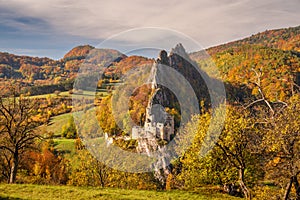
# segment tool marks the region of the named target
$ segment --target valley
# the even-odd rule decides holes
[[[75,47],[59,60],[0,53],[0,84],[1,96],[0,113],[1,142],[0,151],[0,192],[0,199],[68,199],[78,197],[96,199],[230,199],[250,198],[255,199],[286,198],[300,198],[299,176],[300,172],[300,126],[300,26],[295,27],[264,31],[241,40],[209,48],[205,51],[186,52],[183,44],[175,44],[172,50],[161,50],[156,59],[136,55],[128,56],[111,49],[98,49],[88,45]],[[102,162],[96,157],[110,155],[109,144],[129,153],[139,153],[150,158],[158,152],[165,157],[158,161],[164,167],[151,166],[155,171],[134,172],[116,169]],[[132,169],[136,163],[149,164],[138,159],[122,163],[122,154],[107,159],[107,163],[117,163],[121,169],[128,167]],[[164,70],[163,66],[167,66],[181,75],[188,84],[188,87],[179,78]],[[184,145],[172,148],[172,153],[167,155],[164,148],[173,143]],[[97,144],[105,147],[108,140],[107,151],[97,153]],[[136,88],[132,87],[142,82],[150,74],[148,82]],[[213,120],[219,116],[226,116],[225,120]],[[129,89],[133,90],[125,100],[119,97],[128,95]],[[139,73],[146,68],[148,73]],[[198,113],[193,111],[194,107],[199,109]],[[129,110],[122,111],[122,105]],[[191,88],[194,92],[190,92],[185,88]],[[223,98],[221,88],[226,94]],[[101,127],[101,132],[94,124]]]

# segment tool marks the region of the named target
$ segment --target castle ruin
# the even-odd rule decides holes
[[[152,139],[154,138],[163,140],[168,141],[170,141],[172,136],[174,133],[174,120],[173,116],[165,112],[165,110],[160,106],[153,106],[152,102],[150,101],[147,108],[146,109],[146,118],[144,126],[145,127],[135,126],[132,129],[132,139],[136,139],[136,140],[144,138],[145,139]]]
[[[141,139],[160,139],[169,142],[174,134],[174,117],[166,112],[161,101],[164,101],[165,98],[161,98],[160,102],[156,102],[156,105],[154,100],[156,96],[160,96],[162,89],[158,86],[157,82],[157,67],[161,62],[166,55],[164,56],[160,56],[156,62],[153,65],[150,77],[151,87],[152,91],[153,91],[150,99],[147,106],[146,111],[145,123],[143,127],[139,126],[134,126],[132,129],[132,139],[140,140]],[[162,53],[166,53],[164,50]]]

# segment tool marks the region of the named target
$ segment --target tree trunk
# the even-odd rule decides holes
[[[10,184],[15,183],[16,179],[17,170],[18,170],[19,159],[18,152],[15,152],[13,158],[13,160],[10,173],[9,182]]]
[[[100,170],[99,172],[99,176],[100,182],[102,188],[105,187],[104,177],[103,173],[104,172]]]
[[[296,193],[296,200],[300,200],[300,188],[299,183],[297,177],[297,175],[295,175],[294,178],[294,185]]]
[[[241,168],[239,170],[239,183],[243,193],[246,199],[251,199],[250,191],[249,190],[246,185],[244,181],[244,170],[245,169]]]
[[[284,196],[284,200],[289,200],[289,196],[292,186],[294,180],[293,179],[295,178],[291,177],[290,180],[290,181],[287,186],[285,192]]]

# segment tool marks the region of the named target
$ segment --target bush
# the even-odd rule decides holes
[[[283,198],[283,190],[280,190],[279,188],[267,186],[258,186],[254,188],[253,189],[254,193],[253,198],[253,200],[260,200],[265,199],[274,200],[278,200]]]
[[[73,139],[77,138],[77,132],[73,117],[71,117],[68,122],[67,124],[62,127],[62,137],[64,137],[68,139]]]

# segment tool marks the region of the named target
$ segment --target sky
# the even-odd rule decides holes
[[[168,33],[177,33],[198,43],[205,48],[243,38],[266,30],[296,26],[300,25],[300,0],[190,0],[186,1],[178,0],[159,1],[141,0],[89,0],[83,1],[69,0],[0,0],[0,51],[23,55],[28,55],[58,59],[75,46],[87,44],[95,46],[109,38],[110,42],[116,46],[121,43],[128,45],[139,43],[138,32],[129,30],[144,30],[144,34],[150,28],[142,29],[146,27],[155,27],[156,30],[160,29],[165,30],[166,35],[158,37],[157,32],[152,42],[154,46],[160,45],[161,41],[168,40]],[[198,49],[187,49],[193,51]]]

